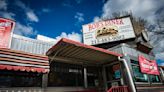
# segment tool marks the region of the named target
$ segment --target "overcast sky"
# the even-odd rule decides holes
[[[78,41],[82,41],[81,29],[83,24],[86,24],[91,22],[96,21],[103,17],[108,18],[110,18],[112,13],[114,12],[127,11],[131,11],[135,17],[141,17],[149,21],[152,25],[156,24],[156,20],[159,19],[164,21],[164,0],[0,0],[0,17],[3,17],[12,19],[16,21],[16,27],[14,31],[15,34],[26,36],[33,38],[35,38],[37,34],[39,34],[47,36],[56,39],[56,41],[63,37]],[[158,36],[153,34],[154,33],[150,33],[152,41],[152,43],[155,47],[154,51],[156,55],[156,58],[159,59],[164,60],[164,44],[163,35]]]

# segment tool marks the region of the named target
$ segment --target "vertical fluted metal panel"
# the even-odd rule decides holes
[[[18,50],[30,53],[37,54],[45,55],[48,49],[49,49],[55,44],[51,43],[50,43],[38,40],[25,37],[17,35],[14,34],[12,38],[11,47],[11,49],[16,50]]]

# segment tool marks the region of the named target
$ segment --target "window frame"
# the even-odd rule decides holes
[[[84,80],[83,75],[84,77],[83,72],[83,66],[74,64],[59,62],[55,61],[57,62],[51,65],[51,70],[49,74],[48,81],[48,86],[51,87],[84,87]],[[59,77],[63,75],[64,75],[67,74],[67,77],[71,78],[70,76],[74,75],[74,76],[76,79],[74,79],[74,82],[76,82],[73,86],[71,82],[69,81],[71,80],[65,80],[64,77]],[[52,83],[51,78],[53,79],[52,75],[56,75],[56,79],[57,79],[64,81],[63,84],[59,84],[58,82],[58,84],[54,82],[55,83]],[[83,80],[81,80],[77,79],[80,78]],[[58,80],[54,80],[56,81]],[[75,70],[77,71],[74,71]],[[81,83],[83,84],[80,84]]]
[[[134,81],[135,83],[140,84],[150,84],[149,77],[149,76],[150,75],[146,74],[148,78],[146,82],[140,82]],[[131,67],[134,66],[135,66],[139,67],[140,70],[140,67],[138,64],[136,64],[129,62],[131,63]],[[133,77],[135,77],[135,75],[133,71],[132,74],[133,72]],[[143,74],[142,71],[141,73]],[[134,60],[133,59],[133,61],[134,61]],[[136,60],[136,62],[137,62],[137,61]],[[133,69],[132,68],[132,70],[133,70]]]
[[[142,84],[140,85],[144,84],[151,85],[156,85],[163,84],[161,79],[161,75],[160,77],[161,73],[160,75],[158,75],[160,82],[151,82],[150,79],[150,74],[147,74],[148,78],[148,82],[136,82],[135,80],[135,84]],[[129,56],[130,58],[130,64],[131,68],[133,64],[134,65],[139,66],[139,63],[138,58],[133,56]],[[135,64],[131,62],[133,61],[138,62],[138,64]],[[132,71],[133,76],[132,74],[133,78],[134,76],[134,72]],[[140,69],[140,68],[139,67],[139,69]],[[160,71],[160,70],[159,69],[159,71]]]
[[[1,77],[0,79],[3,79],[4,76],[4,80],[9,80],[9,82],[5,85],[4,85],[4,88],[13,87],[41,87],[42,85],[42,78],[43,74],[42,73],[30,72],[21,71],[17,71],[9,70],[11,71],[7,70],[1,70],[0,73],[1,71],[0,77]],[[29,80],[32,80],[30,83]],[[1,86],[3,87],[1,84],[0,86]],[[20,81],[22,82],[19,82]]]

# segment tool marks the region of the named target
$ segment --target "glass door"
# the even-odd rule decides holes
[[[121,75],[120,64],[118,63],[116,64],[112,64],[105,66],[105,71],[106,75],[105,73],[106,77],[106,86],[108,89],[113,86],[120,86],[121,84]]]

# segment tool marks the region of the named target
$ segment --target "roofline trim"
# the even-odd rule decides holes
[[[124,56],[122,54],[111,51],[104,49],[92,46],[88,45],[75,41],[65,38],[63,38],[59,41],[46,52],[46,55],[52,54],[49,52],[54,49],[52,48],[54,48],[62,42],[68,43],[69,44],[73,44],[77,46],[91,49],[96,50],[100,52],[107,53],[105,54],[110,54],[116,56]]]

